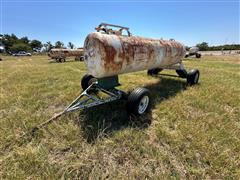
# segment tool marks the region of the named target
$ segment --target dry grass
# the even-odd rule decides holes
[[[0,129],[0,179],[56,179],[60,178],[93,179],[105,178],[114,179],[140,179],[144,178],[157,179],[181,178],[196,179],[240,179],[240,108],[239,57],[204,57],[200,60],[187,61],[185,66],[190,68],[199,67],[201,74],[200,85],[193,87],[187,87],[185,81],[177,78],[161,77],[147,77],[145,71],[120,76],[121,90],[130,90],[138,86],[144,86],[150,89],[153,100],[153,107],[152,112],[142,117],[129,117],[125,110],[125,103],[121,101],[64,116],[57,122],[38,132],[33,138],[23,139],[14,144],[17,138],[37,124],[44,121],[70,103],[80,92],[79,82],[86,70],[83,62],[49,63],[46,56],[35,56],[23,58],[4,57],[0,65],[1,70]]]

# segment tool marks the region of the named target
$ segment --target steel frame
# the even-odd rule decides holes
[[[95,106],[103,104],[117,100],[122,98],[124,92],[116,89],[114,88],[110,90],[107,90],[100,87],[97,82],[95,82],[92,84],[77,97],[64,111],[65,113],[74,111],[80,109],[84,109]],[[98,96],[96,92],[101,92],[107,95],[108,96],[106,99],[102,99],[102,98]]]
[[[186,70],[182,62],[180,62],[180,63],[168,66],[163,67],[159,67],[163,69],[176,70]]]

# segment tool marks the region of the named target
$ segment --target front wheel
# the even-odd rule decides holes
[[[84,56],[81,56],[80,59],[80,61],[84,61]]]
[[[94,82],[98,80],[93,76],[88,74],[87,74],[83,76],[81,82],[81,86],[83,90],[85,90]]]
[[[127,106],[127,111],[131,114],[137,115],[141,115],[147,112],[150,108],[150,101],[149,90],[145,88],[138,88],[134,90],[133,90],[128,97]]]

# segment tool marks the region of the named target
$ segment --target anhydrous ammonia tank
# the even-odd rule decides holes
[[[126,36],[111,34],[106,34],[98,32],[94,32],[89,34],[85,40],[84,45],[84,59],[88,69],[88,73],[98,78],[107,77],[116,75],[126,73],[144,70],[156,68],[162,68],[173,65],[179,63],[186,53],[185,46],[179,42],[173,41],[153,39],[134,36]]]
[[[51,49],[49,53],[48,54],[49,56],[54,58],[57,57],[66,57],[75,56],[79,57],[77,56],[82,56],[83,54],[83,50],[82,48],[78,49],[64,49],[58,48],[60,49]]]

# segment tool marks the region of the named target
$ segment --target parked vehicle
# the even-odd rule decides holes
[[[157,74],[164,69],[171,69],[176,71],[177,77],[186,79],[187,83],[192,86],[198,84],[200,73],[198,69],[194,69],[187,71],[184,66],[182,60],[186,53],[185,46],[177,41],[171,40],[153,39],[135,36],[130,33],[129,28],[121,26],[103,23],[102,23],[95,29],[98,31],[89,34],[86,38],[84,44],[84,61],[89,72],[82,77],[81,82],[82,92],[74,101],[61,112],[55,115],[51,118],[32,129],[31,133],[51,123],[64,114],[72,112],[77,110],[84,109],[119,100],[126,100],[126,109],[129,115],[140,116],[150,111],[151,105],[151,100],[150,91],[144,87],[138,87],[130,92],[125,92],[116,88],[120,85],[118,76],[121,74],[145,70],[149,76],[155,76],[160,75],[173,76],[175,75],[161,74]],[[112,30],[111,27],[118,28],[118,30]],[[126,31],[127,35],[123,35],[122,31]]]
[[[16,56],[31,56],[31,53],[28,53],[24,51],[19,51],[18,53],[14,53],[11,55]]]
[[[141,115],[150,110],[151,98],[149,90],[143,87],[138,87],[130,93],[115,88],[120,85],[118,75],[138,71],[147,70],[148,76],[155,76],[159,75],[164,76],[169,74],[158,74],[165,69],[170,69],[176,71],[177,77],[186,79],[187,83],[192,86],[198,84],[200,73],[198,69],[193,69],[189,71],[184,67],[182,60],[186,53],[185,46],[179,42],[172,40],[153,39],[142,37],[134,36],[130,33],[129,28],[121,26],[103,23],[102,23],[95,29],[98,31],[89,34],[86,38],[84,44],[84,60],[88,70],[88,73],[82,77],[81,84],[83,91],[65,110],[52,118],[50,121],[66,113],[74,111],[78,109],[83,109],[122,99],[128,101],[126,102],[128,114]],[[117,27],[119,30],[113,30],[112,27],[116,29]],[[125,30],[125,35],[121,32]],[[100,94],[105,94],[101,98]]]
[[[0,53],[3,53],[5,49],[3,45],[0,45]]]
[[[48,55],[51,59],[55,59],[57,63],[58,62],[65,62],[67,57],[75,56],[75,61],[83,61],[83,56],[84,52],[83,48],[75,49],[68,49],[54,48],[56,49],[51,49],[48,54]]]
[[[186,53],[185,58],[192,56],[195,56],[197,58],[201,58],[201,54],[199,52],[199,48],[194,46],[195,47],[191,47],[189,51],[189,52]]]

